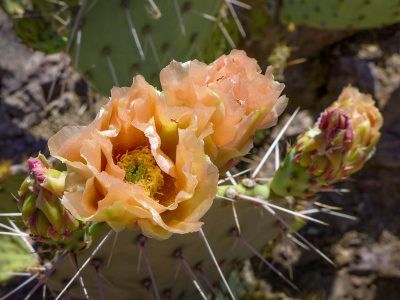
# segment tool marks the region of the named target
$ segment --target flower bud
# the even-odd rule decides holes
[[[354,132],[353,128],[350,122],[350,116],[343,110],[336,108],[328,107],[321,115],[313,129],[308,131],[298,139],[295,149],[299,152],[300,156],[299,161],[302,166],[308,169],[308,172],[318,176],[331,171],[330,179],[341,175],[343,164],[343,154],[349,151],[353,142]]]
[[[314,194],[322,189],[329,189],[331,184],[337,181],[347,180],[350,175],[361,169],[366,161],[373,155],[375,146],[380,138],[379,130],[383,122],[381,115],[370,95],[361,94],[356,88],[346,87],[342,92],[338,100],[323,112],[314,127],[299,136],[296,143],[288,153],[281,168],[277,171],[271,184],[272,191],[279,196],[293,196],[303,198]]]
[[[352,146],[349,152],[342,175],[344,179],[362,168],[365,162],[371,158],[374,153],[375,147],[380,138],[380,129],[383,124],[383,118],[377,107],[375,107],[375,102],[370,95],[363,94],[353,87],[346,87],[332,107],[339,108],[347,112],[350,116],[350,122],[354,130],[354,136]]]
[[[71,215],[61,203],[60,199],[63,195],[65,190],[65,184],[66,172],[61,172],[52,168],[52,164],[40,153],[38,157],[28,159],[29,171],[29,175],[22,184],[19,190],[19,195],[18,206],[21,212],[24,223],[30,228],[32,235],[41,240],[48,238],[56,241],[62,238],[66,235],[70,236],[70,233],[80,227],[80,223]]]
[[[36,213],[37,209],[36,204],[37,194],[36,194],[32,192],[28,192],[28,193],[25,197],[24,201],[22,205],[22,210],[21,208],[22,216],[23,220],[26,222]]]

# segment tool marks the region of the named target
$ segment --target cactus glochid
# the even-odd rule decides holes
[[[258,171],[240,181],[227,173],[251,148],[255,130],[274,125],[287,103],[286,97],[280,96],[283,86],[274,80],[270,69],[263,76],[256,61],[247,57],[244,51],[233,51],[208,65],[195,61],[184,63],[173,62],[161,72],[162,92],[149,85],[142,76],[135,77],[131,88],[113,88],[111,101],[102,108],[94,121],[86,127],[65,127],[49,140],[50,153],[68,166],[65,173],[54,170],[42,155],[29,160],[30,174],[21,186],[19,204],[23,220],[35,238],[51,245],[55,250],[66,251],[56,263],[62,271],[50,269],[43,279],[60,298],[66,292],[75,298],[116,299],[177,299],[183,296],[194,299],[218,293],[212,285],[220,280],[246,258],[257,255],[295,289],[298,288],[257,252],[273,239],[286,236],[285,230],[298,234],[290,224],[296,224],[298,204],[314,205],[310,196],[337,180],[343,180],[356,171],[369,159],[378,140],[382,118],[369,97],[350,87],[345,89],[337,101],[322,114],[315,128],[303,134],[288,153],[281,167],[267,184],[256,183]],[[181,267],[179,280],[172,280],[177,266]],[[220,289],[235,298],[227,284]],[[71,253],[72,265],[62,258]],[[222,271],[218,274],[211,252]],[[79,275],[83,277],[79,284],[73,280]],[[142,256],[145,262],[138,273]],[[114,242],[108,240],[115,230]],[[289,183],[296,188],[286,188]],[[300,236],[307,245],[312,245]]]

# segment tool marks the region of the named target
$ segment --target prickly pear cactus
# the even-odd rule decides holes
[[[297,25],[303,25],[323,29],[368,29],[381,27],[400,22],[400,3],[396,0],[389,0],[385,1],[375,0],[328,0],[324,1],[314,0],[284,0],[283,5],[280,11],[280,21],[286,24],[293,23]]]
[[[56,241],[71,237],[71,233],[85,226],[72,216],[59,201],[59,198],[65,190],[65,177],[67,172],[61,172],[52,168],[52,164],[41,154],[36,158],[28,159],[29,170],[29,174],[22,184],[18,192],[18,207],[22,214],[22,218],[26,226],[29,227],[34,239],[48,242]]]

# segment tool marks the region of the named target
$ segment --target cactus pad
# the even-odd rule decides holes
[[[107,96],[112,85],[127,86],[131,84],[133,76],[140,73],[153,85],[159,86],[158,72],[173,59],[186,61],[196,57],[201,59],[199,53],[203,47],[213,28],[218,27],[216,22],[207,19],[194,12],[201,12],[213,17],[217,16],[222,5],[223,1],[177,1],[180,17],[178,17],[177,8],[174,1],[155,1],[158,11],[146,1],[114,1],[100,0],[92,6],[88,3],[83,12],[80,28],[81,32],[81,42],[80,47],[74,42],[71,57],[75,66],[79,69],[81,73],[86,74],[96,89]],[[115,70],[114,78],[110,66],[110,62]],[[136,36],[135,38],[132,31],[133,26]],[[185,36],[182,32],[183,27],[185,31]]]
[[[311,27],[323,29],[368,29],[381,27],[400,22],[400,3],[396,0],[388,0],[384,1],[378,0],[328,0],[324,1],[316,0],[284,0],[283,5],[280,11],[280,16],[281,22],[286,24],[291,23],[298,25],[305,25]]]
[[[38,262],[27,247],[23,242],[20,237],[0,235],[0,273],[26,272],[29,265],[37,264]],[[15,277],[11,275],[0,275],[0,283],[5,282]]]
[[[20,237],[0,235],[0,273],[26,272],[26,266],[37,263],[37,261],[23,242]],[[19,175],[15,176],[11,176],[0,183],[0,213],[11,213],[17,211],[17,203],[11,193],[15,193],[23,180],[25,179],[26,175]],[[0,283],[6,282],[14,277],[11,275],[2,275],[0,278]],[[0,217],[0,223],[8,224],[7,217]]]

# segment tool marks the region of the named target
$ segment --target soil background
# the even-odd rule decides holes
[[[255,159],[265,153],[264,145],[271,143],[278,130],[296,107],[300,106],[304,111],[289,130],[286,137],[292,140],[303,130],[308,128],[324,108],[328,106],[336,99],[343,87],[350,84],[359,88],[361,92],[372,94],[384,116],[384,125],[375,156],[349,182],[341,183],[336,187],[352,191],[341,195],[334,193],[325,193],[318,196],[320,202],[334,206],[342,207],[344,213],[357,217],[357,221],[340,218],[330,215],[319,215],[320,219],[329,223],[330,227],[308,223],[300,232],[334,261],[337,267],[330,265],[314,252],[293,249],[291,254],[294,270],[294,283],[302,290],[302,294],[295,294],[274,274],[263,268],[255,268],[256,277],[267,280],[275,291],[283,291],[290,297],[305,299],[358,299],[363,300],[400,299],[400,210],[398,205],[400,198],[400,24],[377,29],[358,31],[354,30],[332,31],[299,27],[291,31],[277,21],[273,1],[253,1],[252,5],[270,17],[269,26],[255,27],[251,13],[245,10],[237,11],[248,36],[240,42],[238,48],[246,51],[250,57],[256,58],[263,70],[271,63],[271,54],[276,53],[277,45],[290,46],[291,53],[284,61],[278,74],[286,86],[284,92],[290,99],[289,105],[278,126],[267,131],[257,140],[256,147],[249,157]],[[69,59],[65,54],[49,55],[35,52],[20,44],[12,29],[12,23],[0,9],[0,159],[13,159],[15,165],[39,151],[47,153],[46,140],[65,125],[86,125],[106,98],[93,93],[81,77],[64,63]],[[275,258],[278,266],[285,272],[286,254],[277,247]],[[50,93],[53,80],[55,81],[54,92]]]

